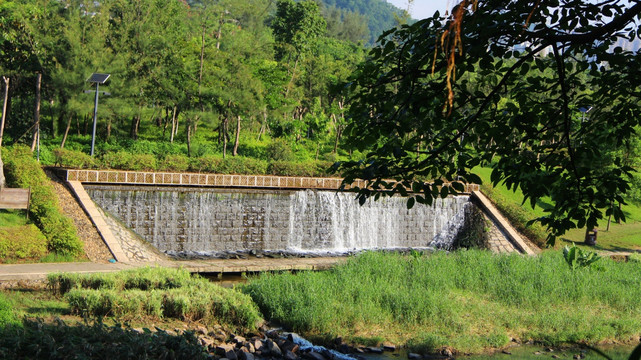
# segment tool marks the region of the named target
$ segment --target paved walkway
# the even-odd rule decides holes
[[[191,272],[204,273],[232,273],[301,270],[325,270],[348,259],[343,257],[330,257],[328,258],[294,258],[290,259],[258,258],[237,260],[233,259],[196,260],[184,261],[143,262],[127,263],[120,262],[112,263],[94,263],[90,262],[72,263],[47,263],[25,264],[6,264],[0,265],[0,282],[30,280],[45,280],[48,273],[63,272],[86,273],[99,273],[112,272],[148,266],[157,266],[183,268]]]

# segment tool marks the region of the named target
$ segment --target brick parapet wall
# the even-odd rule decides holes
[[[86,170],[58,169],[59,174],[67,181],[78,181],[84,183],[120,184],[143,185],[172,185],[214,187],[281,189],[321,189],[334,190],[339,189],[343,179],[339,178],[299,177],[293,177],[262,175],[237,175],[190,173],[153,172],[131,171],[101,170]],[[355,187],[366,187],[366,182],[358,179],[350,186]],[[478,185],[468,184],[465,192],[470,193],[479,189]]]

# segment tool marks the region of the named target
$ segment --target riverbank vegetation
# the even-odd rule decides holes
[[[339,336],[358,343],[378,343],[388,341],[422,351],[448,347],[464,352],[479,352],[489,348],[498,348],[509,345],[514,337],[520,342],[533,341],[551,345],[566,343],[595,343],[613,341],[636,341],[641,333],[641,304],[637,301],[641,293],[641,262],[617,262],[604,258],[590,268],[571,270],[558,252],[545,253],[534,258],[517,255],[497,255],[481,251],[461,251],[453,253],[437,253],[426,256],[401,256],[396,254],[378,253],[363,254],[328,272],[264,275],[253,280],[242,289],[253,297],[267,319],[275,321],[318,341],[327,341]]]
[[[47,288],[13,288],[0,291],[0,359],[46,359],[80,355],[93,359],[133,358],[148,359],[211,359],[215,347],[208,349],[207,344],[224,343],[236,334],[254,334],[263,321],[258,309],[248,296],[232,289],[226,289],[181,269],[143,268],[115,273],[89,275],[63,274],[49,275]],[[203,343],[205,337],[209,343]]]
[[[114,273],[86,275],[70,274],[53,274],[48,277],[49,286],[53,291],[62,295],[74,314],[98,318],[109,316],[121,321],[145,317],[187,319],[211,325],[217,323],[238,331],[249,332],[257,329],[262,320],[257,308],[249,297],[239,292],[221,287],[197,276],[193,276],[185,270],[166,268],[145,268]]]
[[[393,253],[364,253],[329,271],[289,274],[265,274],[253,279],[239,289],[225,289],[182,270],[174,269],[148,268],[101,275],[56,274],[49,276],[47,289],[37,290],[2,290],[0,296],[0,354],[12,354],[27,350],[28,344],[46,349],[53,342],[41,340],[48,336],[69,351],[79,351],[78,344],[89,344],[90,348],[109,349],[118,346],[124,349],[138,349],[139,342],[148,342],[149,346],[184,346],[203,350],[188,333],[177,334],[172,329],[204,326],[212,330],[221,324],[226,334],[254,334],[263,317],[320,343],[331,344],[337,336],[349,344],[374,346],[390,342],[420,353],[434,352],[445,348],[463,353],[480,353],[530,341],[544,345],[623,343],[634,344],[641,334],[641,306],[638,301],[641,291],[641,263],[636,258],[624,263],[603,259],[588,267],[571,270],[559,252],[532,257],[517,255],[497,255],[482,251],[461,251],[448,253],[402,255]],[[117,346],[103,341],[101,334],[107,339],[121,339]],[[146,327],[165,329],[147,332]]]

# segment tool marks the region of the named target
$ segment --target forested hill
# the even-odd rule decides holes
[[[365,17],[369,29],[370,39],[370,43],[374,43],[381,33],[393,27],[397,24],[397,17],[403,16],[403,11],[384,0],[321,0],[328,7],[334,7],[357,13]]]
[[[349,40],[356,43],[363,41],[371,45],[375,43],[378,37],[385,31],[397,25],[399,19],[404,17],[404,11],[389,3],[385,0],[313,0],[318,3],[322,13],[327,22],[328,35],[335,38]],[[190,5],[199,4],[201,0],[186,0]]]

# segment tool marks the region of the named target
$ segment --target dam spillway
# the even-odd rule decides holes
[[[116,217],[144,239],[166,254],[180,256],[219,256],[225,252],[246,251],[335,254],[368,249],[398,249],[440,247],[449,248],[462,227],[471,204],[468,196],[456,196],[436,200],[432,206],[416,206],[409,211],[406,206],[406,199],[398,197],[384,198],[360,206],[352,193],[304,190],[233,190],[206,188],[86,185],[87,192],[98,205]]]

